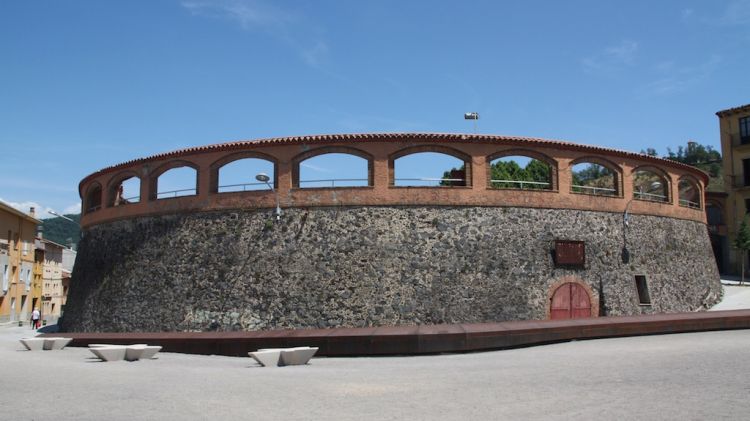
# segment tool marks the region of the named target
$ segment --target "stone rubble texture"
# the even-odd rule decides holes
[[[705,224],[664,217],[631,215],[628,228],[623,225],[623,214],[552,209],[481,207],[390,207],[285,208],[281,221],[276,222],[270,210],[243,210],[146,217],[97,225],[86,231],[79,249],[62,327],[69,331],[192,331],[346,327],[506,321],[547,318],[550,287],[563,276],[577,276],[599,295],[603,313],[610,316],[702,310],[721,300],[721,287]],[[583,240],[587,251],[584,269],[556,268],[553,261],[554,240]],[[634,276],[646,275],[652,306],[639,306]],[[629,251],[629,263],[623,263],[623,245]]]

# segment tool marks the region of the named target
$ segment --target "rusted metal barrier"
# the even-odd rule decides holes
[[[408,355],[494,350],[585,339],[739,329],[750,329],[750,310],[725,311],[594,318],[568,320],[518,321],[491,323],[317,329],[278,330],[241,332],[197,332],[65,333],[65,337],[73,337],[73,342],[68,346],[87,346],[91,343],[125,344],[142,343],[163,346],[162,351],[195,354],[241,356],[261,348],[283,348],[301,346],[319,347],[318,355],[335,356]],[[60,334],[44,334],[51,337]]]

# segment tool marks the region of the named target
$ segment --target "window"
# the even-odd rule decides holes
[[[140,178],[134,175],[127,174],[118,177],[116,182],[111,184],[109,192],[108,206],[119,206],[134,203],[138,203],[140,200],[140,186],[141,182]]]
[[[466,169],[466,161],[447,153],[431,151],[419,151],[396,158],[393,162],[393,185],[400,187],[444,187],[469,186]]]
[[[549,190],[553,189],[552,177],[553,169],[547,162],[525,155],[505,155],[489,162],[490,166],[490,188],[497,189],[516,189]]]
[[[637,291],[640,305],[651,305],[651,301],[650,299],[646,277],[642,275],[636,275],[635,278]]]
[[[217,183],[216,192],[221,193],[261,190],[269,190],[269,186],[264,182],[260,182],[254,177],[261,172],[270,176],[269,184],[276,187],[274,177],[275,171],[273,162],[268,160],[257,158],[242,158],[228,163],[218,168],[217,175]]]
[[[8,290],[9,276],[8,267],[9,267],[6,263],[4,266],[3,273],[2,284],[2,288],[3,292]]]
[[[750,143],[750,117],[739,118],[740,140],[741,144],[746,144]]]
[[[172,168],[160,174],[157,179],[157,190],[156,199],[163,199],[197,195],[198,174],[196,168],[184,165]]]
[[[701,209],[700,190],[697,183],[689,179],[684,178],[679,180],[678,184],[679,198],[679,206],[695,209]]]
[[[670,203],[668,183],[666,177],[655,169],[647,168],[639,168],[634,171],[633,184],[634,198],[639,200]]]
[[[361,157],[345,153],[325,153],[305,159],[299,162],[298,172],[299,176],[298,185],[299,188],[322,188],[345,187],[365,187],[369,185],[369,164],[368,160]]]
[[[615,196],[618,194],[617,189],[617,174],[609,168],[593,162],[582,161],[572,166],[572,179],[571,192],[593,195]]]
[[[94,212],[101,209],[102,201],[102,191],[101,186],[97,184],[91,188],[86,196],[85,204],[83,208],[85,213],[89,213]]]

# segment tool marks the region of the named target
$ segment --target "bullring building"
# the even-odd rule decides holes
[[[78,185],[83,205],[82,235],[63,327],[71,331],[152,331],[249,330],[486,322],[510,320],[553,319],[690,311],[708,308],[721,298],[721,285],[707,230],[704,197],[708,176],[692,166],[631,152],[536,138],[465,134],[395,133],[305,136],[241,141],[184,149],[126,162],[90,174]],[[320,157],[333,154],[351,158],[361,169],[358,177],[311,180],[305,171]],[[414,178],[409,171],[410,158],[423,153],[451,157],[457,164],[438,179]],[[263,164],[263,174],[247,174],[247,182],[237,183],[225,177],[236,164],[246,161]],[[173,171],[183,171],[191,181],[177,190],[163,181]]]

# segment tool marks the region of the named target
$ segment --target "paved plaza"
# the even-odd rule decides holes
[[[400,419],[447,420],[468,419],[746,419],[750,411],[750,358],[750,330],[727,331],[583,341],[503,351],[410,357],[314,358],[308,366],[261,368],[248,358],[160,353],[158,360],[100,363],[84,348],[31,352],[23,350],[17,339],[33,332],[29,328],[0,327],[0,377],[7,386],[0,397],[5,416],[13,420],[83,420],[222,419]]]

